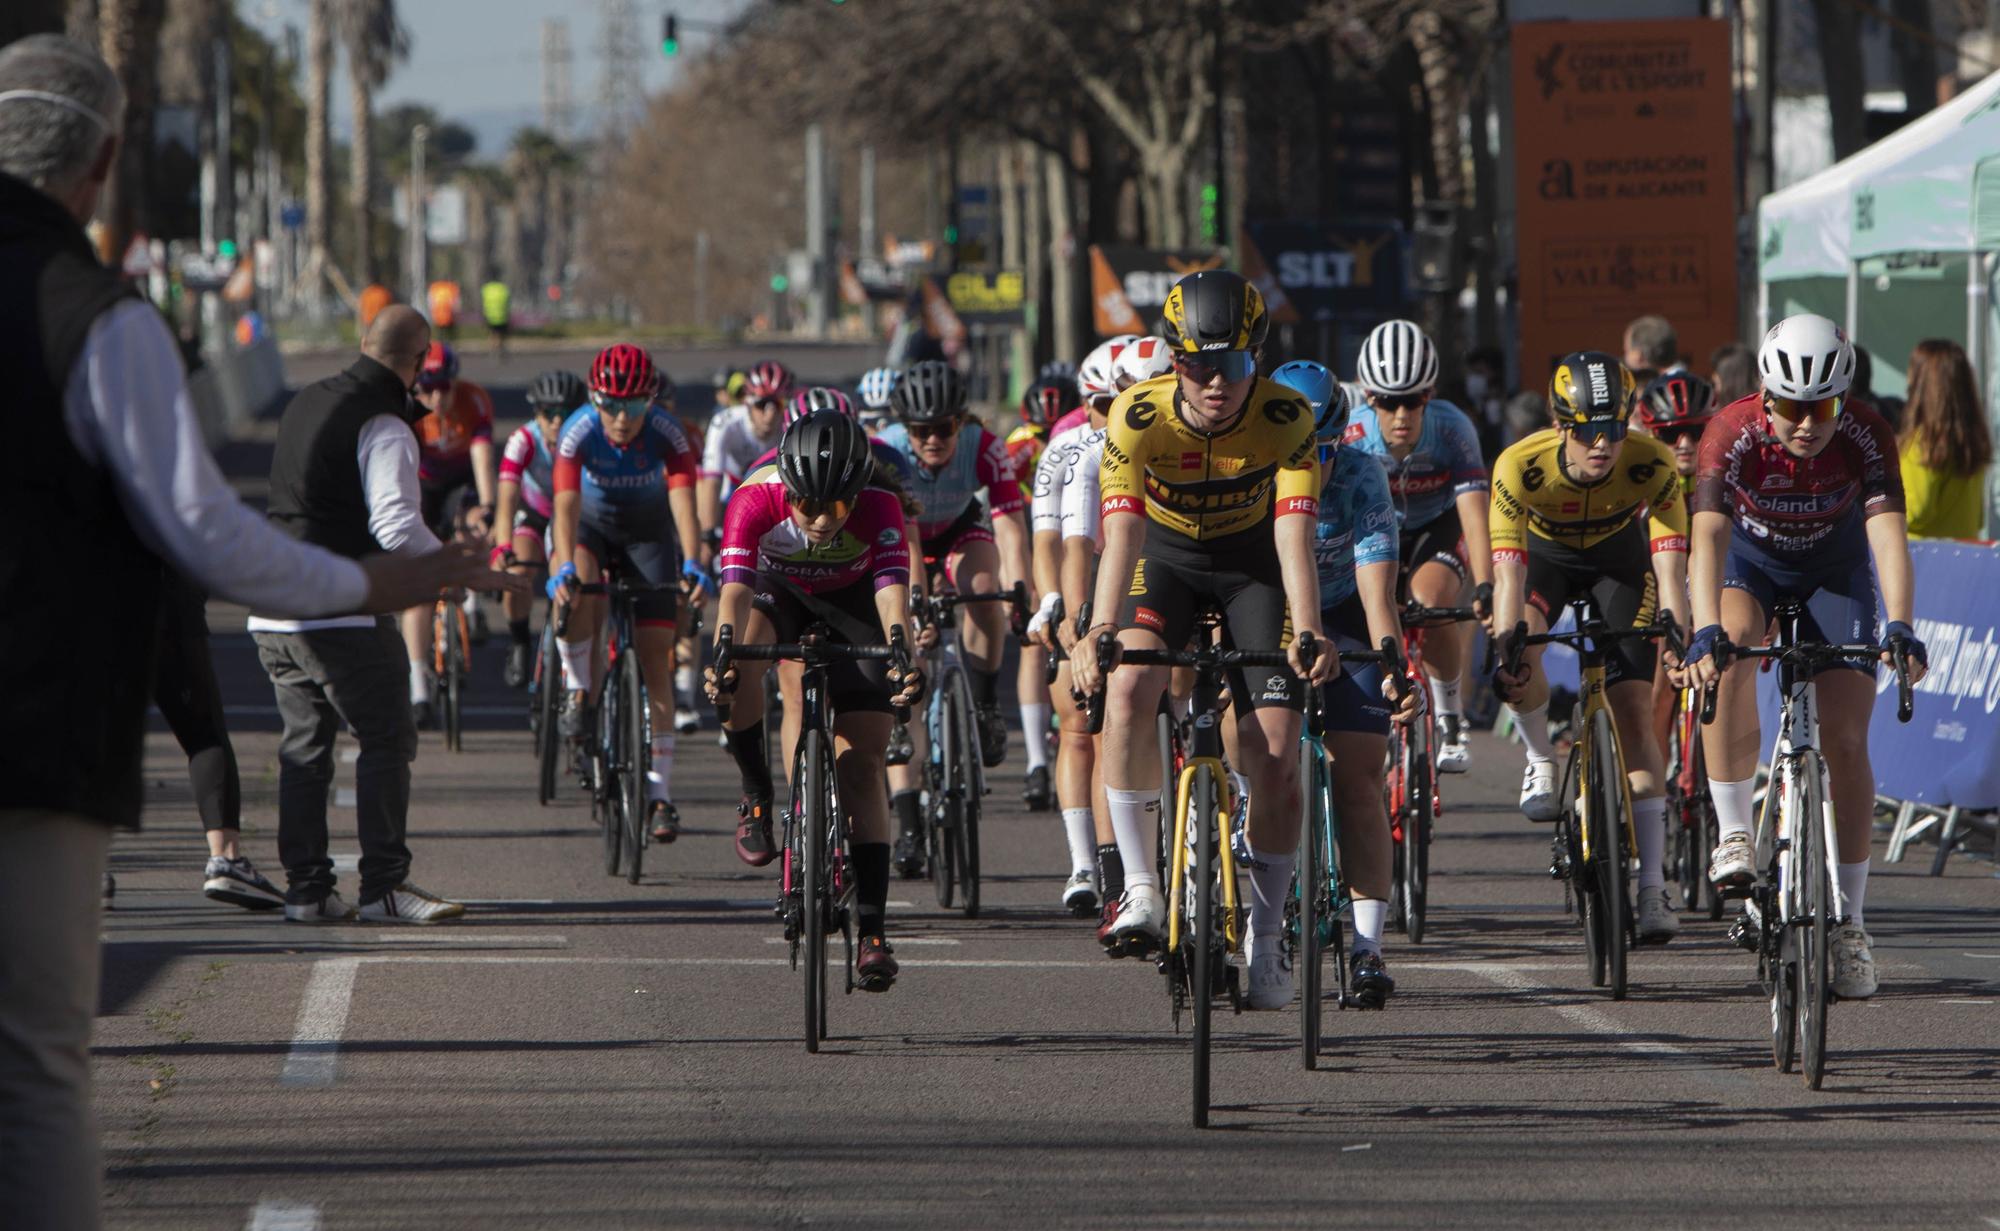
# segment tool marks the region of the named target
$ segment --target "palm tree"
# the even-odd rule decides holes
[[[316,318],[324,305],[322,291],[330,261],[331,203],[330,82],[334,52],[331,0],[310,0],[307,43],[306,222],[305,232],[306,258],[298,289]]]
[[[373,212],[375,189],[372,94],[385,82],[392,67],[409,56],[410,37],[398,19],[394,0],[340,0],[337,16],[340,37],[348,58],[353,126],[351,145],[351,196],[356,232],[355,278],[364,283],[373,283],[378,277]]]
[[[158,68],[160,37],[166,0],[104,0],[98,14],[100,51],[121,82],[127,98],[123,145],[100,210],[106,222],[105,255],[113,261],[121,261],[133,235],[146,227],[154,114],[158,100]]]
[[[504,276],[514,288],[541,287],[545,276],[550,243],[552,182],[568,156],[564,148],[549,132],[533,127],[519,130],[512,141],[508,169],[514,184],[513,210],[518,240],[503,250]]]

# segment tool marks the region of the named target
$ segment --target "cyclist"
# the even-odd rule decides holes
[[[1400,515],[1400,551],[1409,596],[1427,607],[1459,607],[1468,581],[1473,583],[1473,608],[1484,616],[1491,612],[1493,573],[1487,523],[1487,476],[1474,423],[1460,408],[1434,396],[1440,362],[1432,342],[1415,323],[1394,319],[1376,327],[1364,340],[1356,372],[1366,403],[1356,407],[1345,442],[1377,457],[1387,473]],[[1425,640],[1424,661],[1437,728],[1436,762],[1439,772],[1463,773],[1470,767],[1461,686],[1471,635],[1469,627],[1449,626],[1435,631]]]
[[[835,410],[816,410],[785,429],[778,460],[779,482],[745,483],[730,499],[720,560],[722,587],[718,628],[736,629],[743,644],[792,642],[813,625],[823,625],[842,643],[862,645],[894,644],[908,626],[909,549],[901,504],[891,492],[868,486],[873,464],[867,435],[854,418]],[[843,662],[828,669],[834,711],[835,763],[841,801],[852,828],[857,910],[856,982],[866,991],[883,992],[892,985],[899,970],[884,936],[890,860],[888,805],[884,793],[884,757],[894,705],[913,705],[924,688],[921,670],[871,662]],[[745,661],[720,679],[709,669],[709,695],[737,694],[724,730],[745,789],[736,841],[738,855],[753,866],[766,866],[777,854],[770,817],[773,789],[763,729],[762,661]]]
[[[1075,385],[1078,379],[1077,365],[1066,360],[1057,359],[1044,362],[1037,371],[1036,379],[1038,383],[1060,382]]]
[[[1103,546],[1085,649],[1072,662],[1077,685],[1090,693],[1105,676],[1094,649],[1100,633],[1116,631],[1120,646],[1157,649],[1187,645],[1200,607],[1211,603],[1223,609],[1225,642],[1247,650],[1290,650],[1291,668],[1230,671],[1229,690],[1236,713],[1240,770],[1250,781],[1250,1005],[1260,1009],[1282,1008],[1294,989],[1278,943],[1299,823],[1297,756],[1302,698],[1294,673],[1316,686],[1332,676],[1338,661],[1325,654],[1305,669],[1293,638],[1301,631],[1322,639],[1313,544],[1319,486],[1311,409],[1296,390],[1258,378],[1255,364],[1270,322],[1262,297],[1248,281],[1228,270],[1204,270],[1178,280],[1165,300],[1165,337],[1174,355],[1175,374],[1132,386],[1111,407],[1100,473]],[[1136,955],[1158,950],[1166,908],[1157,878],[1160,768],[1152,721],[1169,679],[1164,667],[1117,670],[1108,679],[1103,747],[1108,803],[1127,881],[1112,939]]]
[[[1653,435],[1673,449],[1685,499],[1692,499],[1698,447],[1703,429],[1717,411],[1712,384],[1682,367],[1657,377],[1644,388],[1634,414],[1634,424]],[[1654,681],[1654,727],[1662,748],[1668,747],[1675,698],[1678,692],[1662,664]],[[1685,750],[1681,767],[1683,790],[1691,795],[1702,785],[1694,781],[1693,752]]]
[[[1048,762],[1051,706],[1039,698],[1044,690],[1047,666],[1046,649],[1035,641],[1023,641],[1017,662],[1017,694],[1028,762],[1022,800],[1029,811],[1047,811],[1053,801]],[[1013,471],[1018,476],[1024,502],[1031,502],[1037,468],[1048,443],[1053,424],[1074,406],[1078,395],[1074,381],[1048,380],[1031,385],[1020,400],[1021,424],[1008,434],[1005,444]]]
[[[459,359],[454,349],[443,341],[432,341],[415,381],[414,398],[424,412],[413,425],[419,444],[419,480],[422,518],[447,543],[463,532],[484,539],[490,532],[495,506],[497,479],[493,444],[494,408],[490,394],[478,384],[459,378]],[[434,603],[411,608],[402,615],[402,630],[410,660],[412,704],[420,727],[430,723],[433,680],[431,674]],[[483,640],[487,632],[477,594],[468,591],[463,601],[474,640]]]
[[[501,457],[492,542],[492,566],[527,578],[545,564],[544,542],[552,509],[554,456],[563,420],[589,402],[584,380],[568,370],[550,370],[540,373],[528,387],[526,398],[533,418],[507,438]],[[532,675],[533,646],[529,628],[530,602],[528,596],[508,594],[503,601],[509,624],[510,646],[504,676],[509,687],[522,688]]]
[[[744,404],[734,412],[719,412],[710,425],[701,459],[698,492],[698,509],[703,537],[712,542],[720,535],[723,505],[757,458],[777,446],[783,427],[783,409],[794,391],[795,379],[789,368],[774,361],[763,361],[750,368],[743,386]]]
[[[1548,402],[1557,425],[1515,442],[1496,461],[1491,497],[1496,629],[1511,630],[1525,617],[1532,633],[1547,632],[1572,597],[1589,593],[1607,625],[1623,629],[1650,624],[1661,606],[1686,626],[1687,507],[1671,449],[1653,436],[1627,432],[1637,382],[1621,361],[1598,351],[1566,355],[1552,377]],[[1651,690],[1657,651],[1651,641],[1628,639],[1613,643],[1608,652],[1606,693],[1630,783],[1638,861],[1637,936],[1642,943],[1666,943],[1680,928],[1665,891],[1663,758],[1651,719]],[[1538,647],[1529,650],[1519,675],[1509,675],[1504,662],[1495,673],[1495,689],[1511,707],[1528,754],[1519,806],[1530,821],[1554,821],[1560,812],[1554,750],[1547,728],[1548,687]]]
[[[567,692],[560,730],[572,740],[593,729],[587,715],[595,665],[595,643],[607,608],[601,596],[577,595],[575,586],[600,582],[606,565],[617,565],[632,579],[664,587],[678,579],[691,596],[707,578],[697,563],[693,492],[696,459],[674,417],[655,403],[658,375],[646,351],[630,344],[613,344],[595,357],[588,381],[589,404],[571,415],[562,427],[552,472],[549,598],[577,606],[559,645]],[[675,741],[672,719],[677,595],[672,589],[637,596],[635,641],[650,706],[653,734],[648,774],[649,818],[655,839],[670,843],[678,835],[678,818],[669,801]]]
[[[1704,747],[1720,835],[1709,873],[1718,889],[1742,893],[1757,875],[1752,847],[1754,776],[1763,737],[1756,707],[1754,663],[1729,663],[1727,646],[1761,642],[1776,600],[1789,597],[1805,603],[1804,635],[1841,644],[1876,640],[1877,583],[1887,626],[1881,644],[1907,639],[1914,679],[1926,671],[1925,649],[1912,632],[1914,590],[1895,437],[1881,416],[1850,396],[1855,366],[1854,350],[1841,329],[1823,316],[1796,315],[1771,328],[1757,353],[1762,388],[1726,406],[1710,424],[1701,440],[1694,500],[1692,580],[1696,630],[1687,652],[1691,676],[1699,686],[1720,680],[1715,720],[1704,732]],[[1846,917],[1833,936],[1833,992],[1843,998],[1867,998],[1878,984],[1863,909],[1868,876],[1874,787],[1867,737],[1876,686],[1873,664],[1840,664],[1823,670],[1814,681],[1837,834],[1839,886]]]
[[[857,399],[861,408],[859,417],[863,427],[871,433],[878,432],[889,422],[889,397],[901,373],[890,367],[877,367],[865,372],[857,384]]]
[[[1303,393],[1312,407],[1321,485],[1314,542],[1322,622],[1333,642],[1326,652],[1372,650],[1386,638],[1401,644],[1402,630],[1396,602],[1398,563],[1396,509],[1382,468],[1371,457],[1340,446],[1350,415],[1348,397],[1329,369],[1312,361],[1293,361],[1274,370],[1272,380]],[[1343,670],[1323,686],[1325,743],[1336,764],[1333,786],[1340,859],[1353,900],[1353,992],[1362,1007],[1381,1008],[1396,986],[1383,961],[1382,940],[1392,879],[1392,835],[1383,790],[1393,687],[1376,663]],[[1406,722],[1419,716],[1421,699],[1413,690],[1405,695],[1395,720]]]

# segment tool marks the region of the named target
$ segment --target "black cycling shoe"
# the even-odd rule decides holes
[[[503,673],[503,679],[508,687],[518,689],[525,687],[531,676],[533,648],[529,643],[515,643],[510,646]]]
[[[1046,766],[1038,766],[1029,770],[1026,775],[1023,796],[1024,806],[1031,812],[1046,812],[1052,807],[1053,801],[1049,771]]]
[[[883,938],[878,936],[861,937],[856,950],[855,965],[855,981],[862,991],[873,993],[885,992],[892,987],[899,971],[899,966]]]
[[[680,820],[676,809],[669,801],[655,800],[649,805],[649,817],[651,824],[651,837],[656,842],[667,844],[674,842],[680,834]]]
[[[922,879],[926,874],[926,870],[921,835],[917,833],[906,833],[897,838],[892,855],[892,862],[899,875],[906,880]]]
[[[996,768],[1005,761],[1008,742],[1008,732],[1005,720],[999,711],[997,705],[978,706],[977,716],[983,765],[987,768]]]
[[[885,765],[890,766],[900,766],[908,764],[914,758],[914,749],[907,725],[902,723],[898,723],[893,726],[891,738],[885,750]]]
[[[742,861],[752,867],[762,867],[771,863],[777,854],[770,813],[771,802],[768,797],[746,797],[739,804],[739,819],[735,842],[736,852]]]
[[[1357,954],[1353,961],[1351,982],[1352,996],[1357,1007],[1365,1009],[1381,1009],[1395,989],[1394,979],[1388,975],[1380,954],[1372,951],[1364,951]]]
[[[581,740],[590,729],[587,694],[580,691],[573,691],[566,696],[559,717],[559,731],[566,739]]]

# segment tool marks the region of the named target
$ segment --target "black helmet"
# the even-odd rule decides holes
[[[1628,421],[1636,392],[1636,378],[1620,360],[1604,352],[1574,352],[1561,359],[1552,376],[1549,397],[1552,418],[1560,425],[1572,427],[1586,424]]]
[[[1261,347],[1268,333],[1269,317],[1262,297],[1254,285],[1233,271],[1214,269],[1187,274],[1172,286],[1163,307],[1163,335],[1173,351],[1184,353],[1225,350],[1251,351]]]
[[[1069,361],[1057,359],[1043,363],[1037,373],[1037,383],[1045,383],[1065,381],[1075,384],[1077,375],[1077,366]]]
[[[897,418],[904,422],[930,422],[964,415],[967,404],[967,389],[963,377],[947,363],[937,360],[927,360],[916,363],[906,370],[890,394],[890,406]]]
[[[588,390],[582,378],[569,370],[547,370],[536,376],[526,390],[526,398],[531,408],[538,412],[552,408],[570,411],[585,405],[589,400]]]
[[[831,501],[851,501],[865,486],[873,473],[873,457],[867,433],[856,420],[836,410],[819,410],[793,422],[785,431],[779,447],[778,471],[785,490],[794,500]]]

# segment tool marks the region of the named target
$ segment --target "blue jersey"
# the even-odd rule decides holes
[[[1445,400],[1433,399],[1427,406],[1418,440],[1408,456],[1398,461],[1391,455],[1375,411],[1365,400],[1358,405],[1343,438],[1343,448],[1374,456],[1386,475],[1403,533],[1421,529],[1452,509],[1457,496],[1488,491],[1488,475],[1473,422],[1463,411]]]
[[[1372,457],[1351,448],[1341,448],[1320,489],[1314,545],[1322,611],[1333,611],[1356,592],[1355,568],[1362,565],[1396,562],[1399,544],[1396,513],[1385,473]]]
[[[656,405],[649,410],[643,428],[630,444],[620,448],[607,437],[599,411],[587,405],[566,419],[558,438],[553,474],[555,492],[581,490],[583,522],[602,528],[622,530],[659,528],[671,520],[667,490],[694,485],[698,463],[684,429],[672,415]]]
[[[902,458],[905,486],[921,507],[917,525],[920,537],[929,538],[951,526],[975,503],[981,491],[986,491],[993,516],[1021,513],[1025,501],[1003,442],[978,423],[967,423],[959,433],[954,454],[944,466],[934,471],[926,467],[918,457],[904,425],[895,423],[883,431],[879,439]]]

